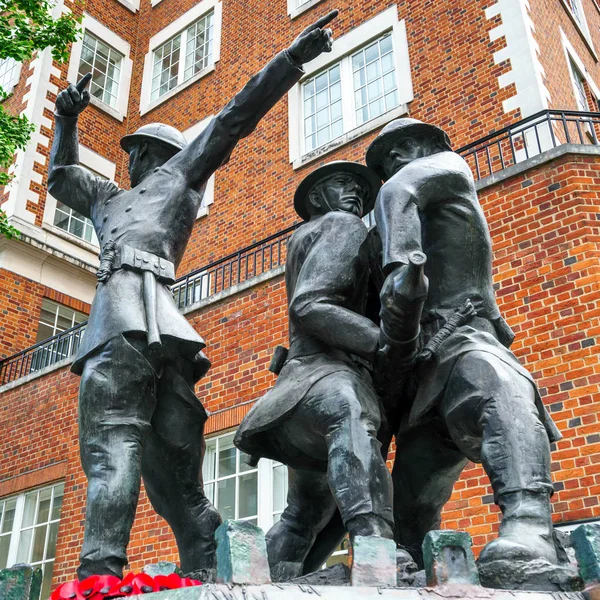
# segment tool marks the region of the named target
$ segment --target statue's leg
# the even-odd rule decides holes
[[[550,474],[550,444],[535,401],[535,390],[532,383],[497,357],[486,352],[474,351],[462,355],[455,364],[440,408],[454,442],[470,460],[482,463],[491,481],[496,503],[500,506],[503,516],[498,539],[488,544],[479,558],[484,562],[498,559],[521,560],[545,559],[553,563],[557,562],[551,517],[550,496],[553,490]]]
[[[81,462],[88,481],[84,540],[78,570],[79,580],[94,574],[111,574],[122,578],[122,569],[127,562],[126,553],[140,490],[140,461],[142,444],[150,428],[150,420],[155,404],[155,372],[150,364],[122,335],[112,339],[86,361],[81,378],[79,397],[79,431]]]
[[[468,461],[452,441],[440,420],[427,422],[403,432],[396,437],[396,451],[392,474],[394,489],[394,538],[398,544],[408,550],[419,567],[423,567],[422,543],[428,531],[440,528],[441,518],[441,510],[452,494],[453,486]]]
[[[303,564],[318,535],[331,520],[336,511],[336,504],[330,490],[326,474],[315,471],[296,470],[289,468],[288,473],[288,490],[287,505],[279,520],[267,533],[267,549],[272,576],[275,581],[285,581],[304,574]]]
[[[194,383],[190,364],[181,363],[177,367],[166,364],[158,386],[156,407],[152,420],[152,429],[145,443],[142,458],[142,473],[146,490],[154,508],[170,525],[177,541],[182,571],[186,574],[215,568],[215,547],[214,534],[221,521],[218,512],[204,494],[201,471],[205,444],[203,435],[206,414],[193,390]],[[197,577],[203,577],[202,573],[197,573]]]
[[[381,453],[381,445],[376,435],[381,421],[379,403],[367,377],[348,372],[339,372],[317,382],[297,412],[305,412],[307,422],[312,416],[312,428],[324,436],[328,459],[328,481],[347,530],[352,538],[357,535],[375,535],[393,538],[392,491],[391,477]]]

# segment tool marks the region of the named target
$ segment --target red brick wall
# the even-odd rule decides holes
[[[35,282],[5,269],[0,269],[0,322],[0,358],[4,358],[31,346],[35,343],[43,298],[47,298],[89,315],[90,305],[77,299],[68,296],[48,287]]]

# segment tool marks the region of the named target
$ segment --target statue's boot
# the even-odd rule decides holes
[[[380,516],[371,513],[367,514],[361,514],[349,519],[346,525],[347,530],[350,536],[351,543],[356,536],[372,536],[393,539],[393,526]]]
[[[558,564],[557,550],[554,543],[550,501],[550,494],[545,491],[536,492],[524,491],[518,491],[502,494],[498,499],[498,503],[503,513],[503,519],[500,526],[499,537],[486,545],[480,554],[479,563],[484,564],[499,560],[519,561],[526,562],[538,559],[542,559],[554,564]]]

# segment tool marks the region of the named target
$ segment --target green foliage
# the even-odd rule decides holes
[[[53,59],[63,63],[69,57],[69,45],[77,39],[81,16],[70,13],[54,16],[55,3],[51,0],[0,0],[0,60],[10,58],[20,62],[31,59],[36,51],[51,48]],[[6,185],[11,179],[8,170],[11,165],[16,151],[25,149],[35,126],[24,116],[10,115],[0,103],[0,187]],[[10,238],[20,233],[13,227],[8,225],[6,214],[0,208],[0,234]],[[4,101],[10,94],[0,88],[0,102]],[[80,0],[76,0],[76,4],[80,4]]]

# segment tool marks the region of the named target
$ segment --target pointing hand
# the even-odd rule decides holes
[[[56,102],[56,114],[63,116],[76,116],[84,110],[88,105],[90,101],[90,92],[86,89],[92,77],[92,73],[88,73],[75,85],[71,84],[64,90],[58,94]]]
[[[301,65],[311,61],[318,57],[322,52],[331,52],[333,41],[333,37],[331,29],[323,28],[339,15],[339,10],[334,10],[318,20],[307,28],[297,37],[289,48],[288,51],[293,61]]]

